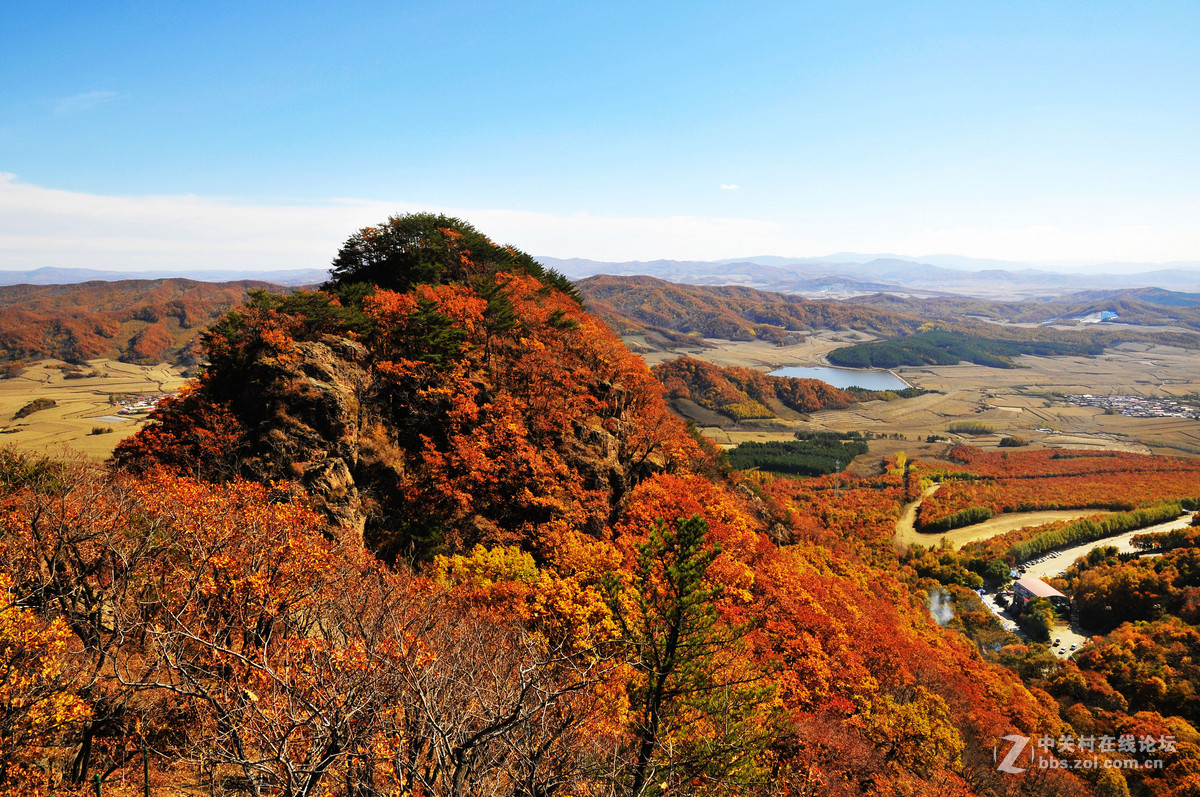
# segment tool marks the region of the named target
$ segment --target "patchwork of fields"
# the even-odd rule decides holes
[[[182,368],[165,364],[143,366],[109,360],[94,360],[75,371],[77,378],[67,378],[71,367],[59,361],[47,360],[31,366],[18,376],[0,380],[0,443],[28,452],[62,456],[82,456],[89,459],[106,459],[118,443],[141,428],[145,414],[135,414],[122,421],[115,401],[124,396],[151,396],[176,392],[183,384]],[[55,406],[37,410],[21,418],[13,417],[31,401],[40,398],[52,400]],[[113,430],[96,434],[93,430]]]
[[[984,447],[995,446],[1003,436],[1015,436],[1047,446],[1179,455],[1200,454],[1200,421],[1183,418],[1138,418],[1106,413],[1102,408],[1072,405],[1060,396],[1072,393],[1111,393],[1179,398],[1200,393],[1200,356],[1179,347],[1124,344],[1097,357],[1020,357],[1018,369],[998,369],[969,364],[896,369],[900,377],[917,388],[939,391],[908,400],[860,403],[848,408],[755,423],[720,424],[696,418],[706,436],[726,446],[748,440],[790,439],[795,430],[861,431],[903,435],[907,440],[906,450],[929,454],[942,448],[913,444],[933,434]],[[713,348],[689,350],[688,355],[719,364],[771,369],[782,366],[823,364],[823,354],[850,339],[846,333],[821,333],[793,346],[776,346],[761,342],[707,341]],[[973,421],[992,427],[992,434],[966,436],[947,433],[954,421]],[[897,448],[892,441],[874,441],[870,458]],[[646,359],[659,362],[661,354]]]

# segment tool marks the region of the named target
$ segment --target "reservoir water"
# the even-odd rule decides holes
[[[771,376],[817,379],[841,389],[853,386],[873,390],[900,390],[910,386],[890,371],[867,369],[850,369],[830,367],[784,367],[771,372]]]

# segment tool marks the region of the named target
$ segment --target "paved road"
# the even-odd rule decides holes
[[[905,505],[897,522],[894,543],[897,552],[903,552],[913,543],[929,546],[940,545],[945,538],[955,549],[969,542],[986,539],[1015,529],[1047,523],[1057,520],[1070,520],[1085,516],[1108,513],[1096,510],[1062,510],[998,515],[985,522],[939,534],[922,534],[915,530],[915,519],[921,502],[939,488],[940,484],[933,484],[915,500]],[[1161,532],[1186,527],[1191,522],[1191,512],[1174,520],[1051,553],[1042,561],[1024,566],[1024,575],[1042,579],[1059,576],[1077,559],[1099,546],[1116,546],[1120,552],[1135,552],[1130,540],[1136,535]],[[1060,658],[1067,658],[1092,638],[1073,618],[1068,622],[1058,623],[1051,631],[1051,650]],[[1025,639],[1025,635],[1016,625],[1014,616],[996,603],[996,594],[990,593],[983,596],[984,603],[997,617],[1004,628]]]
[[[1066,549],[1053,553],[1051,557],[1038,564],[1027,564],[1024,569],[1026,575],[1041,578],[1061,575],[1077,558],[1084,556],[1095,547],[1106,546],[1115,546],[1122,552],[1133,552],[1137,550],[1130,543],[1131,539],[1138,535],[1163,532],[1186,527],[1190,522],[1192,513],[1187,513],[1174,520]]]
[[[956,548],[973,541],[986,539],[1015,529],[1047,523],[1057,520],[1072,520],[1083,516],[1107,513],[1096,510],[1062,510],[999,515],[984,522],[941,534],[922,534],[915,530],[916,515],[922,501],[938,489],[939,483],[928,488],[914,501],[905,505],[897,524],[894,542],[897,552],[903,552],[913,543],[929,546],[940,545],[943,538]],[[1116,546],[1120,552],[1135,552],[1130,540],[1136,535],[1168,531],[1189,526],[1192,514],[1186,513],[1174,520],[1051,553],[1042,561],[1024,566],[1024,575],[1042,579],[1061,576],[1074,561],[1099,546]],[[1051,631],[1051,650],[1060,658],[1067,658],[1092,638],[1073,616],[1070,621],[1058,623]],[[983,596],[984,603],[997,617],[1004,628],[1025,639],[1025,634],[1016,625],[1014,616],[996,603],[996,594],[990,593]]]

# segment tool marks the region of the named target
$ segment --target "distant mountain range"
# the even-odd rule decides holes
[[[960,335],[1020,342],[1062,342],[1112,345],[1118,342],[1150,341],[1194,348],[1200,343],[1200,294],[1179,293],[1153,288],[1078,293],[1053,299],[1006,301],[959,295],[920,297],[883,293],[865,294],[850,300],[826,301],[735,285],[692,286],[645,276],[596,275],[576,282],[587,307],[637,348],[664,349],[703,345],[703,338],[768,341],[784,345],[817,330],[866,332],[884,338],[905,337],[928,322]],[[1105,313],[1111,314],[1105,323],[1091,326],[1088,321],[1099,322]]]
[[[821,257],[799,258],[768,256],[710,261],[661,260],[614,262],[546,257],[536,258],[575,281],[600,274],[619,276],[650,276],[676,283],[699,285],[733,285],[815,298],[842,299],[880,293],[916,298],[933,298],[957,295],[1005,301],[1055,297],[1087,291],[1110,291],[1152,287],[1177,292],[1200,292],[1200,261],[1163,264],[1105,263],[1084,271],[1052,270],[1017,262],[971,258],[955,255],[931,255],[916,259],[899,255],[844,252]],[[330,278],[327,269],[299,269],[283,271],[172,271],[166,268],[138,273],[45,267],[28,271],[0,271],[0,285],[32,284],[41,285],[136,279],[184,278],[202,282],[262,281],[285,286],[317,285]]]
[[[539,257],[538,261],[575,280],[602,274],[617,276],[653,276],[671,282],[704,286],[739,286],[822,299],[843,299],[881,293],[925,300],[956,295],[1004,301],[1050,298],[1092,290],[1120,290],[1134,288],[1160,288],[1177,292],[1200,292],[1200,263],[1167,263],[1148,271],[1145,263],[1105,263],[1084,271],[1040,269],[1026,263],[963,257],[956,254],[934,254],[918,259],[891,254],[840,252],[823,257],[799,258],[764,256],[718,260],[632,260],[618,263],[576,258]],[[259,281],[295,287],[321,283],[329,279],[329,271],[318,269],[296,269],[285,271],[101,271],[89,269],[42,268],[29,271],[0,271],[0,286],[173,278],[210,282]]]
[[[654,261],[610,262],[542,257],[538,260],[575,280],[601,274],[624,276],[644,275],[679,283],[702,285],[733,285],[818,298],[843,298],[875,293],[920,297],[958,295],[1007,300],[1050,297],[1090,290],[1107,291],[1146,287],[1185,292],[1200,291],[1200,263],[1176,263],[1147,272],[1142,264],[1107,264],[1082,273],[1038,269],[1028,264],[974,259],[950,255],[933,255],[921,261],[889,255],[879,256],[842,253],[822,258],[792,259],[769,256],[718,261]]]
[[[303,269],[272,271],[252,271],[240,270],[218,271],[182,271],[166,269],[122,272],[96,270],[84,268],[70,268],[44,267],[27,271],[0,271],[0,286],[24,284],[38,285],[70,284],[94,281],[149,280],[162,279],[189,279],[194,281],[218,283],[242,281],[256,281],[289,286],[316,285],[329,279],[329,270]]]
[[[1150,340],[1193,346],[1200,327],[1200,294],[1150,288],[1079,292],[1054,298],[1019,301],[942,293],[922,296],[884,290],[889,285],[835,277],[791,278],[791,284],[807,286],[828,300],[833,290],[861,292],[849,301],[816,301],[799,293],[767,292],[739,284],[694,285],[645,276],[597,276],[578,280],[577,288],[590,310],[621,334],[638,338],[637,348],[666,349],[703,345],[703,338],[794,342],[811,330],[859,331],[886,338],[910,334],[927,321],[989,338],[1045,336],[1030,328],[1047,323],[1070,327],[1086,321],[1107,321],[1086,333],[1097,340]],[[85,282],[0,286],[0,367],[51,357],[77,363],[100,357],[143,363],[196,364],[200,356],[196,343],[203,330],[244,299],[247,291],[258,288],[286,292],[287,286],[258,281],[210,282],[183,279],[107,280],[93,278]],[[730,265],[729,275],[746,277],[751,271]],[[1055,338],[1069,337],[1077,331],[1055,329]],[[766,275],[781,271],[774,267],[758,266]],[[69,272],[94,277],[98,272]]]

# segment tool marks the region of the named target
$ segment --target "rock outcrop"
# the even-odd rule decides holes
[[[655,379],[616,337],[569,298],[528,278],[502,277],[502,285],[514,321],[501,335],[487,330],[487,305],[475,291],[458,287],[420,288],[409,294],[379,292],[363,301],[373,329],[364,336],[351,329],[306,332],[313,298],[301,309],[243,307],[232,330],[209,336],[212,364],[195,391],[159,411],[159,422],[117,450],[117,462],[132,467],[188,455],[202,473],[210,462],[230,463],[228,468],[209,468],[208,477],[287,481],[302,488],[349,540],[360,541],[386,558],[424,556],[481,543],[537,546],[542,530],[564,524],[601,537],[632,487],[650,475],[701,455],[679,421],[668,413]],[[193,443],[199,430],[228,451],[216,457]]]

